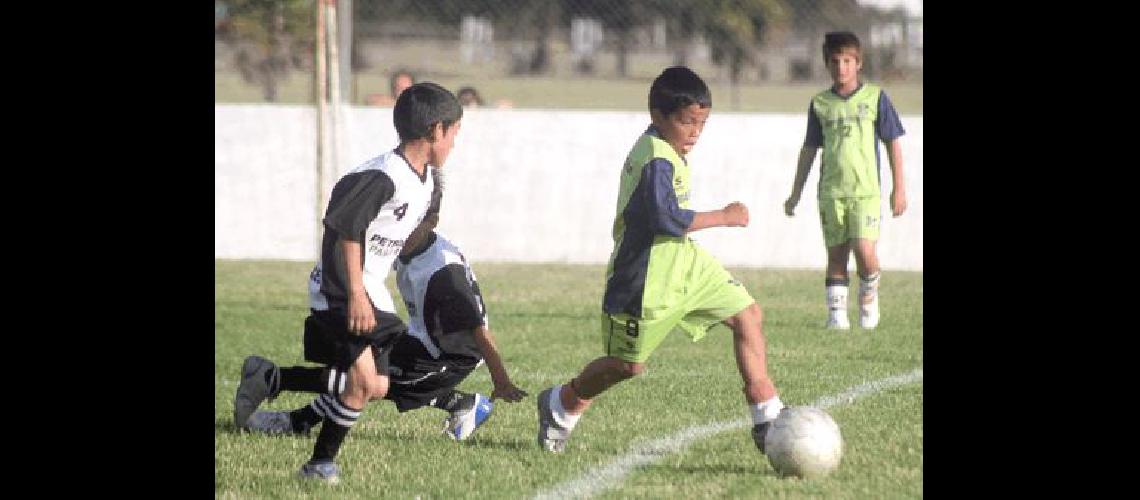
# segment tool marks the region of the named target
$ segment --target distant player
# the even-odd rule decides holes
[[[880,265],[876,250],[881,221],[879,140],[886,144],[893,177],[890,205],[894,217],[901,216],[907,208],[900,137],[905,133],[900,120],[886,93],[878,86],[861,82],[858,73],[862,66],[861,47],[858,38],[851,32],[832,32],[825,35],[823,55],[834,85],[813,97],[809,106],[807,133],[799,158],[792,192],[784,205],[786,216],[793,216],[818,148],[823,148],[818,194],[821,226],[828,255],[825,283],[829,313],[826,328],[846,330],[850,328],[847,312],[849,278],[847,272],[849,254],[854,251],[859,279],[860,326],[865,329],[875,329],[880,319],[878,296]]]

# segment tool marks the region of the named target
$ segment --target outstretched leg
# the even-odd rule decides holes
[[[779,399],[775,385],[768,373],[766,361],[766,343],[762,330],[762,310],[758,304],[754,303],[723,322],[733,331],[734,349],[737,365],[744,383],[743,391],[753,420],[753,438],[756,446],[764,452],[764,438],[768,427],[785,405]]]
[[[628,362],[612,356],[606,356],[594,360],[587,365],[579,375],[566,384],[555,386],[541,392],[538,396],[539,430],[538,441],[547,451],[560,452],[564,450],[566,441],[581,416],[591,405],[595,397],[617,384],[644,372],[644,363]]]

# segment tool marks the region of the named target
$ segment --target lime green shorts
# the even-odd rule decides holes
[[[825,199],[819,199],[820,218],[826,247],[834,247],[845,243],[852,239],[860,238],[874,241],[878,241],[881,219],[880,196],[864,197]]]
[[[643,308],[642,317],[638,318],[625,314],[601,314],[601,331],[606,354],[630,362],[645,362],[673,329],[677,326],[695,342],[704,337],[710,328],[740,312],[755,302],[743,285],[735,280],[716,260],[706,253],[700,253],[707,258],[698,258],[691,272],[674,274],[687,278],[670,284],[669,289],[678,292],[670,304],[656,308]]]

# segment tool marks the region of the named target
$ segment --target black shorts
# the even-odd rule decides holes
[[[345,311],[337,309],[331,309],[326,311],[312,310],[304,324],[303,344],[305,360],[335,367],[343,371],[347,371],[366,347],[372,347],[378,373],[386,373],[388,369],[386,362],[387,355],[400,337],[404,336],[407,328],[400,318],[394,314],[374,309],[377,326],[372,332],[362,335],[356,335],[347,331],[347,322]]]
[[[436,399],[446,396],[478,366],[478,360],[463,359],[433,358],[420,341],[410,335],[405,335],[398,339],[389,356],[388,372],[390,379],[389,390],[385,398],[394,402],[401,413],[429,405]]]

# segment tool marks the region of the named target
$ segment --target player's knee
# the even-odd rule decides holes
[[[382,377],[377,374],[363,375],[354,373],[354,377],[350,378],[349,386],[345,391],[345,400],[351,400],[357,404],[382,398],[387,394],[389,383],[387,377]]]
[[[619,365],[618,375],[623,379],[628,379],[642,374],[645,370],[645,363],[623,362]]]
[[[738,314],[742,322],[754,323],[761,323],[763,315],[761,307],[758,303],[753,302],[750,306],[746,308]]]
[[[388,377],[377,375],[374,379],[370,386],[369,399],[370,401],[382,399],[386,396],[390,387],[390,382]]]
[[[745,325],[761,325],[763,317],[760,305],[754,302],[749,306],[723,322],[737,335],[740,335],[746,330]]]

